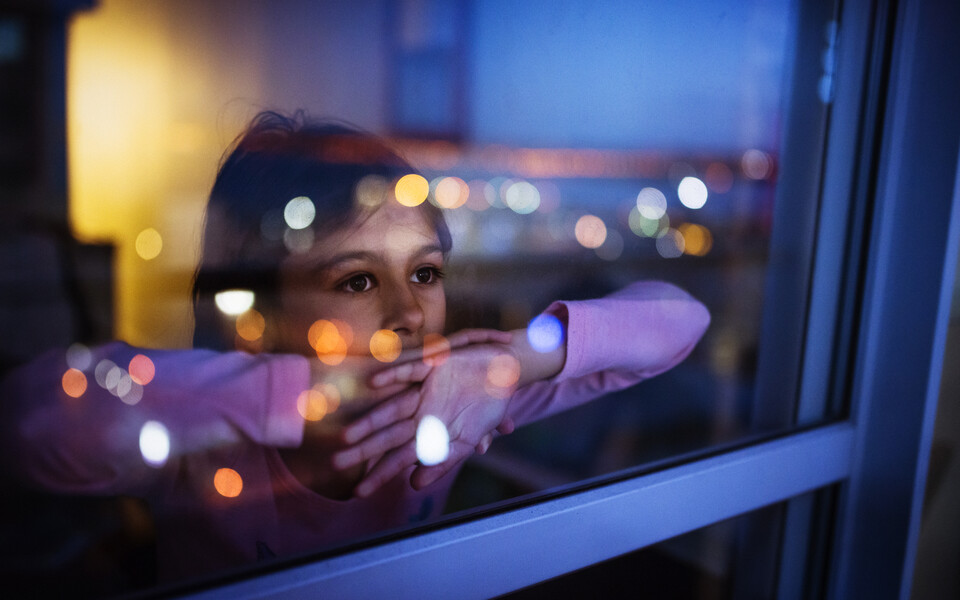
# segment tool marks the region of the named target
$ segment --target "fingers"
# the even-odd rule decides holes
[[[374,375],[370,380],[370,385],[375,388],[379,388],[393,384],[399,384],[419,382],[424,380],[433,367],[420,361],[412,361],[389,368]]]
[[[415,469],[411,476],[411,486],[415,489],[420,490],[434,483],[459,465],[463,461],[474,453],[476,447],[472,444],[459,440],[455,440],[450,443],[448,458],[441,464],[430,466],[420,466]]]
[[[416,433],[416,425],[412,419],[407,419],[379,431],[368,438],[361,443],[336,453],[332,458],[334,468],[342,470],[370,459],[402,446],[413,440]]]
[[[500,434],[505,435],[512,433],[515,429],[515,423],[512,418],[507,416],[503,420],[496,428]]]
[[[411,389],[385,401],[345,428],[342,434],[343,441],[351,445],[356,444],[373,433],[400,422],[410,419],[418,408],[420,400],[419,390]]]
[[[481,455],[485,454],[488,449],[492,443],[493,439],[492,433],[488,433],[479,442],[476,447],[476,452]]]
[[[512,333],[507,331],[503,331],[491,329],[465,329],[452,334],[447,338],[452,349],[460,348],[467,345],[481,343],[499,343],[508,344],[512,339]]]
[[[412,465],[416,464],[417,460],[414,444],[407,444],[403,446],[385,454],[367,474],[356,487],[355,494],[359,497],[364,498],[369,496],[386,483]]]

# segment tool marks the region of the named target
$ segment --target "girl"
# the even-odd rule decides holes
[[[404,195],[404,177],[414,171],[379,141],[347,129],[263,112],[237,141],[217,174],[208,205],[202,262],[196,277],[196,345],[223,348],[223,321],[214,308],[215,293],[235,287],[254,291],[263,333],[258,354],[209,350],[169,351],[135,349],[118,341],[96,349],[80,371],[105,380],[76,394],[65,386],[69,370],[62,353],[50,353],[15,372],[4,382],[4,397],[20,408],[5,439],[13,444],[18,459],[10,466],[25,480],[44,489],[67,493],[140,496],[148,501],[156,521],[159,573],[166,581],[273,557],[305,552],[439,515],[461,462],[475,451],[485,452],[494,435],[633,384],[671,368],[688,355],[710,322],[706,309],[683,291],[663,282],[639,282],[601,300],[553,303],[528,331],[467,330],[442,337],[446,306],[442,269],[452,242],[440,209]],[[441,455],[432,460],[417,454],[418,432],[440,425]],[[115,382],[126,377],[143,386],[134,401]],[[541,342],[540,323],[556,335]],[[139,373],[146,359],[150,379]]]

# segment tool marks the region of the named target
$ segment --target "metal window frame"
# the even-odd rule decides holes
[[[821,213],[808,328],[807,351],[829,352],[804,366],[800,417],[811,403],[824,406],[831,387],[820,383],[841,358],[834,333],[839,318],[856,324],[849,334],[850,354],[839,367],[849,384],[849,419],[624,480],[406,538],[198,591],[195,598],[384,597],[488,597],[505,593],[827,485],[841,484],[827,595],[834,598],[908,597],[960,235],[959,118],[953,108],[959,85],[955,74],[937,66],[956,64],[960,48],[952,47],[950,26],[960,21],[960,7],[908,0],[895,4],[850,0],[844,3],[838,65],[838,81],[822,195],[833,204]],[[836,265],[855,237],[848,213],[858,192],[870,206],[863,233],[864,263],[857,268],[856,299],[841,300],[835,289],[848,274]],[[878,51],[888,58],[889,79],[864,98],[860,77]],[[861,123],[867,102],[878,102],[876,123]],[[855,184],[853,162],[872,165]],[[875,30],[861,22],[883,23],[884,35],[873,38]],[[876,47],[865,52],[870,37]],[[797,581],[794,573],[780,580]]]

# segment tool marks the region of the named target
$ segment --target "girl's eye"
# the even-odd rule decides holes
[[[437,282],[443,275],[439,269],[435,267],[421,267],[415,271],[411,280],[417,283],[428,284]]]
[[[362,292],[367,291],[373,287],[373,282],[371,276],[364,274],[358,274],[350,277],[341,284],[341,288],[349,292]]]

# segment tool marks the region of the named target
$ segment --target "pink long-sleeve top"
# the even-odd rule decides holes
[[[50,491],[73,494],[128,495],[146,498],[157,522],[158,569],[161,579],[169,581],[254,562],[261,558],[302,553],[427,519],[441,512],[457,470],[421,491],[409,485],[410,469],[365,499],[333,500],[304,487],[288,470],[277,449],[300,446],[304,422],[297,409],[297,396],[310,385],[308,360],[300,356],[214,352],[205,350],[142,350],[117,342],[96,348],[87,373],[89,386],[78,399],[65,394],[60,379],[67,368],[63,352],[52,352],[13,372],[2,384],[4,406],[15,411],[5,443],[9,466],[29,484]],[[638,282],[599,300],[554,303],[546,310],[566,324],[567,357],[562,371],[553,378],[520,388],[510,400],[508,411],[519,426],[634,384],[672,368],[690,353],[710,322],[706,308],[680,289],[664,282]],[[125,366],[139,352],[150,357],[156,372],[137,403],[129,406],[94,382],[93,367],[104,358]],[[149,465],[141,448],[143,427],[150,421],[162,425],[170,442],[167,460]],[[228,498],[215,491],[214,476],[225,467],[242,477],[241,493]]]

